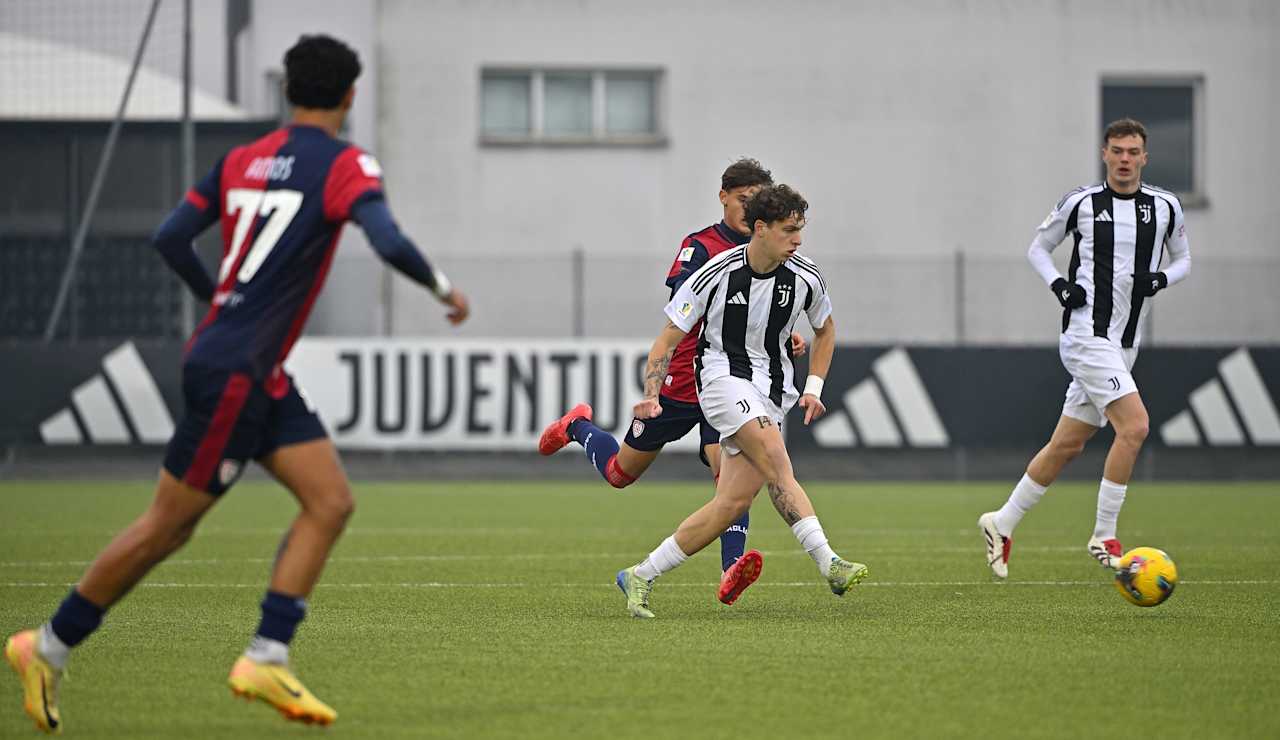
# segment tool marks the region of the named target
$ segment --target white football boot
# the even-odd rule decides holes
[[[995,521],[996,512],[987,512],[979,518],[978,525],[984,536],[986,543],[988,564],[995,576],[1004,579],[1008,574],[1007,564],[1009,559],[1012,543],[1012,537],[1006,537],[998,531]]]
[[[1115,538],[1103,540],[1096,537],[1091,537],[1087,545],[1088,552],[1103,567],[1112,570],[1119,570],[1123,549],[1121,543]]]

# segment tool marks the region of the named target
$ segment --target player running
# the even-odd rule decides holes
[[[689,517],[642,562],[618,572],[616,582],[627,598],[628,611],[635,617],[653,618],[648,601],[654,580],[706,546],[748,509],[762,485],[767,485],[773,504],[838,597],[867,576],[867,566],[842,560],[830,547],[808,497],[795,478],[781,432],[783,418],[799,399],[806,425],[826,412],[819,396],[836,346],[829,293],[815,263],[797,254],[808,203],[797,192],[784,185],[764,187],[746,203],[745,217],[752,230],[751,240],[712,259],[685,281],[665,309],[669,322],[653,344],[645,371],[645,398],[634,407],[637,419],[655,419],[665,413],[659,392],[680,341],[703,320],[695,358],[699,402],[706,417],[720,435],[722,458],[715,498]],[[810,373],[802,396],[795,390],[790,338],[792,328],[803,311],[815,332]]]
[[[1085,548],[1104,568],[1117,569],[1124,549],[1116,537],[1117,521],[1135,462],[1148,431],[1149,417],[1130,371],[1137,357],[1143,318],[1150,307],[1146,299],[1189,276],[1191,261],[1181,204],[1171,192],[1140,182],[1147,159],[1145,127],[1137,121],[1123,118],[1107,126],[1101,155],[1107,171],[1105,182],[1079,188],[1065,195],[1041,225],[1027,255],[1063,307],[1060,358],[1073,379],[1067,389],[1062,414],[1048,444],[1035,455],[1002,509],[984,514],[977,520],[986,542],[988,563],[996,577],[1007,578],[1013,531],[1023,516],[1038,502],[1068,462],[1080,455],[1087,441],[1109,421],[1115,426],[1115,438],[1108,453],[1098,495],[1094,531]],[[1058,273],[1049,254],[1070,233],[1076,241],[1066,279]],[[1160,268],[1166,247],[1172,260],[1162,272]]]
[[[583,402],[544,429],[538,448],[542,455],[552,455],[573,440],[580,444],[605,481],[617,489],[625,488],[644,474],[666,444],[678,441],[697,426],[700,437],[700,457],[718,479],[720,459],[719,434],[706,419],[699,406],[694,373],[694,356],[699,332],[696,325],[677,347],[658,399],[664,413],[656,419],[633,419],[621,446],[613,436],[592,423],[592,408]],[[745,203],[763,186],[773,183],[771,174],[755,159],[743,158],[730,165],[722,174],[719,195],[724,219],[684,238],[665,281],[673,297],[689,277],[716,255],[750,241],[750,229],[745,219]],[[749,524],[749,512],[745,512],[721,534],[722,579],[718,596],[724,604],[733,604],[744,590],[757,579],[762,569],[762,555],[754,550],[744,553]],[[805,340],[796,333],[793,337],[793,353],[800,356],[805,350]]]
[[[344,222],[354,220],[363,228],[381,257],[429,290],[449,309],[448,320],[457,325],[469,315],[467,301],[438,270],[433,270],[393,221],[384,198],[379,166],[372,156],[335,137],[351,107],[361,66],[354,50],[328,36],[303,36],[284,56],[287,98],[294,107],[291,125],[231,151],[188,194],[155,233],[154,246],[196,295],[212,306],[189,341],[183,367],[184,416],[169,443],[152,505],[101,552],[45,625],[10,636],[4,655],[23,683],[25,709],[40,729],[56,733],[64,727],[57,706],[59,681],[71,650],[99,627],[105,613],[155,566],[187,542],[201,518],[236,481],[248,460],[255,459],[296,496],[301,508],[278,550],[256,635],[231,670],[228,683],[235,694],[268,702],[289,719],[329,725],[338,714],[308,691],[288,669],[288,647],[331,549],[354,508],[352,493],[334,447],[316,414],[283,367],[325,279]],[[216,282],[204,271],[192,248],[193,237],[220,220],[225,250]]]

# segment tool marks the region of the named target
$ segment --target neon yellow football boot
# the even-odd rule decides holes
[[[617,572],[615,581],[618,587],[627,598],[627,607],[629,612],[634,618],[651,619],[656,616],[649,608],[648,598],[652,588],[652,582],[646,580],[635,574],[636,565]]]
[[[863,580],[869,575],[869,569],[865,564],[847,561],[837,557],[832,559],[828,570],[827,579],[831,591],[837,596],[843,596],[849,589]]]
[[[63,727],[57,705],[57,694],[61,671],[49,664],[38,652],[38,630],[33,629],[15,633],[5,643],[4,656],[23,684],[24,694],[24,709],[39,729],[47,733],[60,733]]]
[[[307,690],[286,666],[257,662],[246,656],[241,656],[234,665],[228,680],[231,689],[234,694],[247,700],[259,699],[271,705],[288,719],[302,722],[329,725],[337,719],[337,712],[319,700]]]

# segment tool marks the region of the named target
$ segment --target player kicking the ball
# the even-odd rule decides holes
[[[831,304],[824,281],[813,262],[797,254],[808,203],[787,185],[765,186],[748,201],[744,212],[753,232],[749,243],[722,253],[687,278],[665,309],[669,322],[653,344],[645,371],[645,398],[634,407],[637,419],[655,419],[665,412],[658,396],[677,346],[689,331],[703,321],[695,361],[701,409],[721,437],[721,473],[714,498],[688,518],[643,561],[618,573],[616,583],[626,596],[629,613],[636,617],[653,618],[648,599],[655,579],[707,546],[748,509],[761,486],[767,486],[772,502],[837,596],[867,576],[867,566],[842,560],[831,548],[806,493],[795,478],[781,432],[783,418],[799,399],[807,424],[826,412],[819,396],[836,346]],[[790,334],[801,312],[815,329],[810,374],[802,397],[795,389]]]
[[[698,403],[694,363],[699,332],[696,325],[677,345],[657,398],[663,411],[656,419],[634,418],[621,445],[612,435],[592,424],[592,409],[587,403],[579,404],[544,430],[538,448],[542,455],[552,455],[572,441],[581,444],[589,460],[605,481],[619,490],[633,483],[648,469],[665,445],[681,439],[697,426],[700,436],[700,457],[710,468],[714,479],[719,477],[720,451],[719,434],[707,420]],[[771,173],[756,160],[745,158],[731,164],[722,174],[719,199],[723,209],[723,220],[685,237],[665,281],[673,296],[697,270],[719,254],[748,242],[752,234],[745,217],[745,203],[762,187],[773,183]],[[749,512],[745,512],[720,535],[722,574],[718,597],[724,604],[733,604],[745,589],[759,577],[764,557],[755,549],[744,553],[749,525]],[[793,355],[805,353],[805,340],[798,334],[792,334]]]
[[[981,515],[978,523],[986,542],[988,563],[996,577],[1007,578],[1013,531],[1024,515],[1037,503],[1068,462],[1080,455],[1087,441],[1110,420],[1116,433],[1107,457],[1098,494],[1095,527],[1085,548],[1104,568],[1117,569],[1123,550],[1116,536],[1117,521],[1137,457],[1148,432],[1148,415],[1130,371],[1137,355],[1148,297],[1188,277],[1191,261],[1182,208],[1174,194],[1141,182],[1140,176],[1147,159],[1145,127],[1133,119],[1122,119],[1107,126],[1102,154],[1107,173],[1104,183],[1082,187],[1066,194],[1040,226],[1027,256],[1063,307],[1060,358],[1072,377],[1058,424],[1047,445],[1036,454],[1002,509]],[[1074,235],[1075,246],[1066,279],[1057,272],[1049,254],[1068,234]],[[1162,257],[1166,247],[1172,260],[1161,272]]]

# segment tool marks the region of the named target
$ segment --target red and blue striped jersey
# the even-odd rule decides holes
[[[374,158],[357,147],[337,139],[318,127],[293,125],[231,150],[186,196],[186,201],[221,224],[223,254],[210,310],[188,341],[186,363],[249,373],[257,381],[264,381],[271,395],[281,397],[289,386],[281,368],[303,327],[328,272],[342,228],[357,201],[382,196],[381,169]]]

